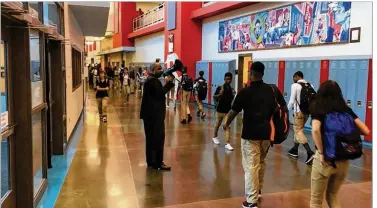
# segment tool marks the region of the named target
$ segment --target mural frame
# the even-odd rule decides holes
[[[322,46],[337,45],[350,44],[351,28],[350,26],[348,29],[349,36],[347,40],[343,40],[338,42],[329,42],[317,43],[300,45],[278,46],[259,48],[243,49],[227,51],[221,51],[219,45],[217,47],[217,52],[220,53],[234,53],[250,51],[254,51],[273,50],[279,49],[296,48],[309,47]],[[301,1],[297,2],[289,3],[278,6],[260,10],[259,11],[240,16],[231,17],[231,18],[224,19],[218,22],[217,33],[218,38],[217,41],[219,41],[220,31],[220,27],[221,23],[228,21],[234,20],[235,19],[239,19],[258,14],[275,10],[275,11],[282,8],[291,7],[298,4],[303,3],[307,3],[304,1]],[[309,1],[312,2],[318,2],[316,1]]]

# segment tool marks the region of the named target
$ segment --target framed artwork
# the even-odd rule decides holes
[[[351,28],[350,31],[350,42],[353,43],[360,42],[360,36],[361,28],[359,27],[354,27],[356,28]]]
[[[281,48],[327,44],[340,43],[348,43],[350,38],[350,26],[351,2],[300,2],[270,10],[219,22],[218,35],[218,52],[229,52]]]

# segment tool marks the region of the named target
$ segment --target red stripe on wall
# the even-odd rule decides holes
[[[329,60],[321,60],[320,71],[320,84],[327,80],[328,80],[329,76]]]
[[[89,51],[92,51],[92,44],[90,44],[89,47]]]
[[[93,49],[95,52],[96,48],[96,43],[98,42],[94,41],[93,45]]]
[[[210,86],[211,87],[208,92],[208,104],[212,104],[212,62],[209,62],[208,65],[208,86]]]
[[[365,137],[365,141],[370,142],[372,142],[372,132],[373,134],[372,125],[372,108],[368,108],[368,103],[371,102],[372,102],[372,65],[372,59],[369,60],[368,78],[367,96],[366,114],[366,124],[371,131],[370,135]]]
[[[278,76],[278,87],[280,91],[280,92],[284,94],[284,89],[285,73],[285,61],[279,61]]]

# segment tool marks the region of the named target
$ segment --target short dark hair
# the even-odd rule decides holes
[[[185,73],[187,73],[188,70],[186,66],[184,66],[182,71]]]
[[[303,72],[302,71],[298,71],[292,76],[298,76],[302,78],[304,78]]]
[[[199,75],[202,76],[204,75],[204,71],[199,71]]]
[[[224,79],[227,77],[228,77],[232,78],[233,76],[231,72],[227,72],[226,74],[225,72]]]

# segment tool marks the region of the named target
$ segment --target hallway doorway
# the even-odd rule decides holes
[[[238,57],[238,84],[237,88],[239,92],[242,88],[244,88],[250,84],[249,72],[251,64],[252,64],[252,54],[239,54]]]

